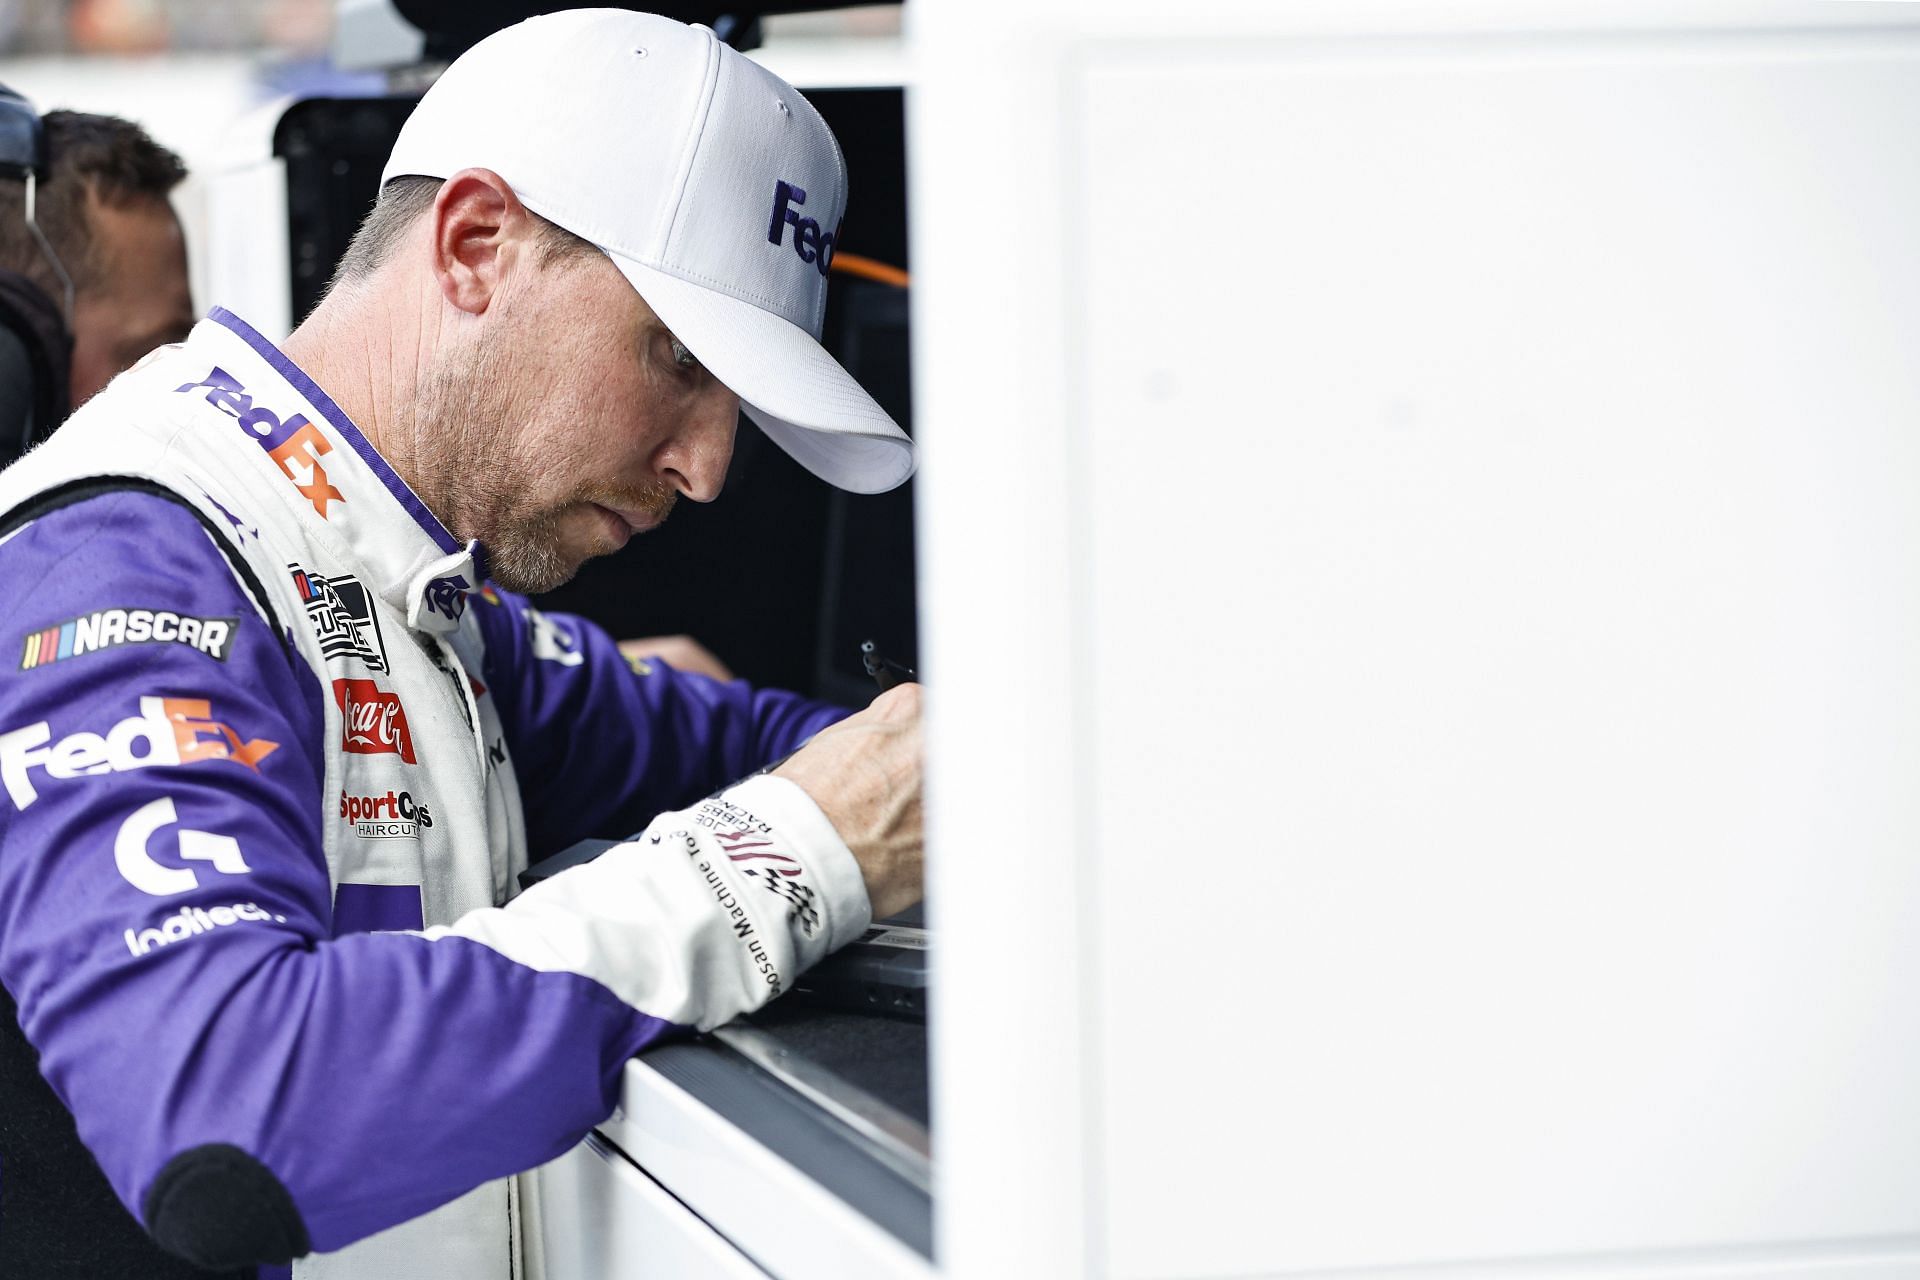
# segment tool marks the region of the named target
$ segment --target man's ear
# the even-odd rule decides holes
[[[485,312],[515,257],[519,242],[531,225],[531,217],[503,178],[489,169],[468,168],[455,173],[443,183],[432,208],[433,264],[442,295],[456,308],[475,315]]]

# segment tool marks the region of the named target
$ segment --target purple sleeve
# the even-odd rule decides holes
[[[333,939],[329,879],[322,855],[323,705],[316,680],[262,620],[192,513],[152,496],[116,493],[45,515],[0,545],[0,975],[46,1075],[123,1203],[165,1244],[163,1174],[199,1152],[227,1144],[263,1166],[286,1192],[313,1249],[332,1249],[416,1215],[491,1179],[532,1167],[563,1152],[613,1108],[623,1061],[669,1028],[578,973],[536,972],[469,938],[370,933]]]
[[[786,692],[674,670],[658,660],[630,664],[604,629],[572,614],[538,612],[523,596],[490,587],[473,601],[488,647],[483,677],[497,700],[521,788],[532,856],[537,860],[588,836],[618,836],[642,828],[654,815],[690,804],[792,752],[818,730],[850,714],[847,709]]]

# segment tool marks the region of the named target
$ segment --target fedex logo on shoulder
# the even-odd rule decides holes
[[[790,224],[794,229],[792,247],[797,256],[805,263],[812,264],[823,278],[828,275],[832,256],[843,224],[837,224],[833,232],[823,233],[818,221],[811,217],[803,217],[797,210],[806,203],[807,194],[804,189],[779,180],[775,186],[768,235],[769,243],[776,245],[784,244],[786,229]]]
[[[279,744],[262,740],[243,741],[231,727],[212,718],[207,700],[154,697],[139,698],[139,714],[118,723],[104,735],[80,731],[52,744],[47,721],[0,734],[0,779],[16,807],[22,811],[39,799],[31,769],[44,769],[49,778],[66,779],[158,766],[176,766],[214,760],[230,760],[257,772],[259,765]]]
[[[320,458],[332,451],[332,443],[306,416],[297,413],[283,421],[274,411],[254,405],[253,398],[236,378],[215,365],[204,380],[176,387],[176,394],[205,390],[205,400],[238,422],[256,440],[322,519],[327,519],[330,502],[346,502],[344,495],[330,483]]]

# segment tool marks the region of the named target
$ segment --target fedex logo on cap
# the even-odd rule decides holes
[[[774,190],[772,210],[768,233],[768,242],[778,246],[785,241],[786,229],[790,224],[794,229],[792,246],[797,256],[804,262],[813,265],[823,278],[828,275],[831,259],[840,231],[840,224],[831,232],[823,234],[819,222],[813,218],[801,216],[796,207],[805,205],[807,194],[804,189],[784,181],[777,181]]]

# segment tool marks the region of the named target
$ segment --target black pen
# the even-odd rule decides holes
[[[876,682],[881,692],[885,692],[902,683],[916,681],[918,677],[913,669],[881,655],[875,642],[870,639],[860,644],[861,659],[865,670]]]

